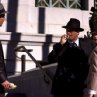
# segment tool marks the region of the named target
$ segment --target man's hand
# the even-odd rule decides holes
[[[60,40],[60,44],[63,45],[65,42],[66,44],[66,42],[68,38],[68,36],[66,35],[62,35]]]
[[[2,87],[3,85],[4,89],[8,89],[7,90],[11,88],[10,83],[8,80],[5,80],[2,84]]]

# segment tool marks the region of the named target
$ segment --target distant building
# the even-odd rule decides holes
[[[53,44],[59,41],[61,35],[65,33],[65,29],[61,28],[61,26],[65,25],[69,20],[71,18],[76,18],[80,20],[81,22],[81,28],[82,26],[85,30],[83,31],[85,32],[80,34],[80,37],[85,37],[83,36],[88,34],[86,33],[90,31],[89,24],[89,18],[91,17],[90,12],[91,7],[95,6],[97,9],[97,0],[1,0],[1,1],[4,5],[6,10],[9,12],[6,17],[6,21],[2,27],[0,29],[1,33],[0,38],[3,44],[5,57],[7,65],[8,71],[12,72],[16,71],[16,73],[20,72],[21,62],[21,60],[16,58],[14,50],[15,47],[22,45],[28,48],[33,49],[33,52],[31,52],[35,58],[39,61],[47,61],[47,56],[50,51],[51,51]],[[26,70],[33,68],[37,67],[36,66],[35,63],[33,66],[31,59],[26,55],[27,65],[26,66]],[[22,54],[23,53],[19,53],[16,55],[20,57]],[[13,68],[9,68],[10,65]],[[13,70],[13,71],[10,70],[14,69]],[[28,63],[29,61],[29,65]]]

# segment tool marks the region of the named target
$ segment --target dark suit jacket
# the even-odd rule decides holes
[[[70,96],[79,97],[77,96],[81,97],[83,94],[84,82],[88,72],[88,57],[91,50],[92,49],[91,44],[92,44],[91,40],[86,40],[80,39],[79,42],[79,47],[76,47],[70,48],[69,43],[67,42],[62,46],[61,47],[60,43],[55,44],[53,50],[49,55],[48,58],[50,63],[51,62],[58,62],[58,64],[55,75],[53,80],[52,87],[52,94],[56,95],[58,95],[54,97],[72,97]],[[86,48],[87,46],[88,50]],[[69,96],[66,96],[67,95]]]
[[[5,66],[4,59],[3,51],[1,41],[0,42],[0,83],[4,82],[7,78]]]
[[[88,58],[91,52],[94,47],[94,44],[91,39],[87,38],[80,38],[79,41],[79,47],[84,50],[85,53],[87,57]],[[50,63],[54,63],[58,61],[58,56],[62,50],[63,48],[63,47],[60,43],[56,43],[53,47],[53,50],[49,53],[48,58],[48,62]]]

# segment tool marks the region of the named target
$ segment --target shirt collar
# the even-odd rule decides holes
[[[79,39],[78,39],[73,43],[76,43],[77,46],[79,46]],[[69,40],[68,42],[70,43]]]
[[[79,45],[79,40],[78,38],[75,42],[77,45],[78,47]]]

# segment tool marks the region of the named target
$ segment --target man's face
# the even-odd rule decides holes
[[[78,37],[79,33],[80,32],[72,31],[71,32],[67,32],[68,37],[69,35],[69,40],[72,41],[76,41]]]
[[[5,19],[5,14],[1,14],[0,17],[0,25],[1,27]]]

